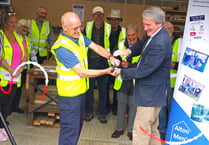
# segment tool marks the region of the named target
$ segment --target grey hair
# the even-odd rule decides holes
[[[17,28],[18,28],[22,26],[26,26],[29,27],[29,25],[26,19],[20,19],[19,21],[18,19]]]
[[[130,24],[126,26],[127,31],[129,29],[135,29],[138,33],[138,27],[137,26],[133,24]]]
[[[164,24],[165,20],[165,13],[161,8],[157,7],[150,7],[146,9],[145,9],[142,15],[143,18],[150,19],[154,19],[154,22],[157,24],[161,23]]]
[[[37,14],[39,12],[42,7],[44,9],[47,10],[47,8],[42,6],[37,9]]]
[[[62,14],[61,19],[61,24],[64,24],[64,16]]]
[[[68,26],[67,21],[64,15],[62,15],[61,18],[61,24],[67,26],[67,24]]]

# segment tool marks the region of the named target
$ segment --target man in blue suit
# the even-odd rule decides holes
[[[115,76],[121,74],[123,80],[130,80],[135,79],[135,86],[133,96],[133,102],[137,107],[137,111],[134,123],[133,134],[133,145],[161,145],[161,143],[145,134],[140,128],[142,128],[147,132],[159,138],[161,137],[158,130],[159,118],[159,114],[161,107],[166,105],[166,100],[167,84],[170,83],[170,72],[171,64],[172,46],[169,35],[167,31],[164,27],[165,18],[165,14],[160,8],[156,7],[151,7],[144,10],[143,15],[143,26],[147,36],[146,38],[138,42],[137,44],[130,48],[125,50],[119,50],[115,51],[114,56],[122,55],[125,57],[141,55],[137,67],[135,68],[124,69],[116,68],[113,74]]]

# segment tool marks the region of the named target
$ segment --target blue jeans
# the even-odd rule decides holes
[[[106,113],[106,103],[109,91],[108,92],[109,86],[109,75],[104,75],[99,77],[91,78],[89,80],[89,89],[86,94],[86,113],[91,114],[95,113],[94,112],[94,94],[95,82],[97,81],[99,93],[99,102],[98,111],[98,115],[105,115]],[[97,61],[93,61],[89,60],[89,69],[102,69],[107,68],[106,64],[102,62]]]
[[[77,145],[81,131],[83,123],[84,117],[84,111],[85,99],[85,95],[78,95],[80,96],[72,97],[60,97],[59,95],[59,106],[60,124],[61,130],[60,128],[59,141],[59,145]]]
[[[167,101],[167,106],[163,106],[159,114],[159,125],[160,133],[166,133],[167,129],[168,122],[170,111],[173,98],[174,87],[173,89],[172,87],[170,92],[168,92]]]

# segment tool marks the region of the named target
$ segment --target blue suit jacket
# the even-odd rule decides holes
[[[155,107],[162,106],[166,105],[166,90],[169,82],[170,85],[170,73],[171,63],[172,49],[172,45],[170,39],[170,37],[167,31],[163,26],[162,28],[152,39],[144,51],[142,51],[147,41],[146,38],[140,41],[135,45],[131,48],[132,54],[132,56],[136,56],[140,54],[141,54],[141,59],[139,64],[136,68],[122,69],[121,72],[123,81],[124,80],[129,80],[136,79],[135,84],[133,96],[133,100],[134,104],[138,106],[151,107]]]

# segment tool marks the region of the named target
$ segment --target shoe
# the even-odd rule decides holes
[[[12,112],[16,112],[22,114],[24,114],[24,111],[23,110],[19,108],[15,108],[15,110],[14,108]]]
[[[132,140],[133,136],[131,132],[128,132],[127,135],[129,138],[129,140]]]
[[[24,114],[24,111],[22,109],[18,108],[16,110],[17,113]]]
[[[114,109],[113,108],[112,113],[115,117],[117,115],[117,111],[118,110]]]
[[[4,127],[2,130],[2,134],[8,138],[9,138],[9,137]],[[14,135],[12,134],[11,134],[12,136]]]
[[[0,129],[0,142],[7,141],[8,140],[8,136],[5,136],[3,132],[4,129]],[[7,135],[7,134],[6,133],[6,135]]]
[[[8,135],[4,127],[2,130],[2,134],[6,137],[8,138]]]
[[[110,136],[113,138],[117,138],[121,136],[122,134],[123,136],[123,131],[116,131],[118,130],[114,131],[112,135]]]
[[[87,120],[85,121],[90,122],[94,117],[94,115],[92,114],[86,114],[84,120]]]
[[[105,115],[98,115],[98,120],[101,121],[99,122],[103,124],[107,123],[107,120]]]

